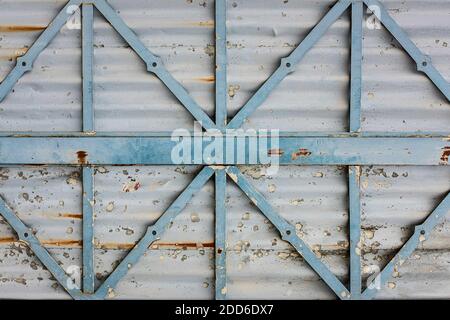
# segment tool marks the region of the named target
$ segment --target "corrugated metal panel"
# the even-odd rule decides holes
[[[329,299],[335,296],[293,249],[279,238],[278,234],[233,184],[229,184],[227,197],[228,217],[228,294],[228,298]],[[288,76],[245,125],[254,128],[280,128],[285,131],[346,131],[348,126],[349,15],[343,15],[308,54],[292,75]],[[279,57],[286,55],[298,44],[329,8],[333,1],[276,1],[228,1],[229,113],[234,114],[279,64]],[[347,170],[342,167],[309,167],[285,166],[275,177],[265,177],[261,167],[242,167],[243,171],[284,217],[296,225],[299,233],[328,267],[343,281],[348,281],[348,229]],[[143,233],[145,226],[153,222],[195,175],[199,168],[170,166],[148,167],[101,167],[95,174],[96,202],[95,206],[96,272],[98,285]],[[176,128],[192,128],[192,118],[155,77],[145,72],[140,61],[98,14],[95,23],[95,114],[97,131],[169,131]],[[168,69],[211,116],[214,110],[214,1],[193,0],[123,1],[109,1],[149,48],[162,57]],[[214,297],[213,247],[214,189],[211,181],[195,197],[157,246],[152,247],[115,290],[116,298],[190,298],[209,299]],[[414,65],[385,31],[366,29],[364,35],[364,56],[363,131],[449,131],[450,105],[424,76],[416,73]],[[363,236],[363,265],[383,265],[411,234],[411,227],[421,221],[439,202],[448,190],[449,170],[444,167],[376,167],[363,167],[362,184]],[[80,31],[64,29],[38,59],[32,72],[24,76],[0,107],[0,131],[80,131],[81,125]],[[80,172],[77,168],[54,167],[21,168],[10,167],[0,170],[0,192],[23,220],[35,229],[38,237],[65,268],[81,264],[81,193]],[[440,298],[449,296],[449,227],[447,219],[402,268],[399,275],[376,298]],[[437,68],[450,80],[449,48],[450,2],[443,0],[411,1],[383,1],[393,16],[418,46],[431,56]],[[16,241],[14,234],[6,224],[0,224],[0,298],[69,298],[27,249]],[[21,55],[56,14],[66,1],[0,1],[0,79],[14,66],[14,58]]]

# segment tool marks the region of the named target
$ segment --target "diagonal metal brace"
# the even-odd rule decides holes
[[[254,188],[251,184],[244,176],[237,167],[231,166],[226,169],[227,173],[230,177],[248,197],[261,211],[278,230],[280,233],[283,240],[289,242],[298,252],[312,268],[334,292],[341,299],[350,299],[350,293],[337,277],[332,273],[326,265],[321,262],[312,251],[305,242],[296,235],[295,227],[279,215],[271,205],[267,201],[263,195]]]
[[[362,299],[372,299],[392,276],[393,272],[397,271],[400,266],[407,260],[420,244],[426,241],[434,228],[450,211],[450,192],[444,199],[422,224],[415,227],[415,231],[414,233],[394,257],[377,276],[362,294]]]

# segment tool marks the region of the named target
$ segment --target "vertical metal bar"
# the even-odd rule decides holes
[[[216,300],[222,300],[226,299],[227,289],[226,262],[226,210],[225,206],[226,190],[226,173],[224,169],[216,170],[215,177],[215,296]]]
[[[215,52],[216,64],[215,73],[216,125],[218,129],[224,130],[227,124],[227,58],[226,35],[226,0],[215,0],[215,35],[216,41]],[[226,299],[227,292],[226,261],[226,211],[225,207],[226,187],[226,173],[224,169],[215,170],[215,296],[216,300],[222,300]]]
[[[361,295],[361,265],[360,256],[361,252],[360,243],[361,222],[360,215],[360,174],[361,170],[360,166],[349,166],[349,204],[350,226],[349,225],[350,233],[350,283],[351,299],[360,299]]]
[[[358,166],[349,166],[349,212],[350,254],[350,290],[352,299],[361,299],[361,263],[360,256],[361,252],[360,245],[361,220],[360,201],[360,176],[361,168]],[[362,80],[362,39],[363,7],[363,1],[352,1],[351,20],[351,81],[350,104],[350,132],[357,133],[361,132],[361,102]]]
[[[215,7],[215,35],[216,39],[215,54],[216,61],[215,76],[215,86],[216,90],[215,94],[216,104],[216,126],[220,129],[224,129],[227,124],[227,65],[226,26],[226,0],[216,0]]]
[[[83,291],[86,293],[94,293],[94,234],[93,230],[94,222],[93,212],[94,200],[94,194],[93,187],[94,183],[93,170],[91,167],[82,167],[83,201]]]
[[[350,132],[361,132],[361,101],[362,79],[362,34],[363,12],[363,5],[362,1],[355,1],[352,3],[351,42],[351,82],[350,105]]]
[[[93,132],[94,130],[93,92],[93,5],[89,3],[83,3],[82,6],[82,83],[82,95],[83,103],[82,107],[83,127],[83,131],[88,132]]]

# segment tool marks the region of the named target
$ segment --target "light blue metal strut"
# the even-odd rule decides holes
[[[350,284],[351,298],[355,300],[361,298],[361,250],[360,236],[361,230],[361,216],[360,193],[360,182],[361,166],[349,166],[349,224],[350,242]]]
[[[226,42],[227,36],[226,21],[227,17],[226,4],[226,0],[215,0],[215,57],[216,61],[215,72],[215,94],[216,116],[216,125],[218,128],[223,130],[227,124],[227,50],[227,46]]]
[[[83,3],[82,6],[82,75],[82,102],[83,132],[94,132],[94,121],[93,98],[93,21],[94,18],[93,13],[93,4]]]
[[[226,184],[227,186],[225,167],[223,167],[215,170],[215,280],[215,296],[216,300],[225,300],[228,291],[227,284],[226,262],[227,250],[227,244],[226,237],[227,239],[226,224],[226,210],[225,206],[226,196]]]
[[[362,81],[362,43],[363,5],[362,1],[355,1],[352,3],[351,16],[351,65],[350,74],[351,78],[350,91],[350,132],[355,133],[359,133],[361,130],[361,103]]]
[[[361,246],[360,242],[361,224],[360,189],[360,182],[361,166],[351,166],[348,168],[349,198],[349,224],[350,246],[350,285],[351,299],[355,300],[361,298]],[[351,78],[350,105],[350,132],[358,135],[361,131],[361,102],[362,80],[362,40],[363,18],[363,1],[353,1],[351,11],[351,69],[350,74]]]
[[[44,164],[63,165],[80,165],[80,155],[84,156],[86,161],[92,165],[127,165],[132,164],[141,165],[172,164],[188,164],[206,165],[201,157],[193,157],[188,161],[181,163],[174,160],[171,155],[172,150],[177,146],[177,142],[168,137],[95,137],[44,138],[40,137],[0,137],[0,165],[40,165]],[[375,164],[384,165],[448,165],[448,153],[450,149],[450,143],[444,138],[371,138],[349,137],[338,138],[316,137],[280,137],[277,141],[279,145],[279,156],[278,161],[280,165],[371,165]],[[214,165],[260,164],[259,160],[249,156],[247,149],[243,159],[236,154],[230,159],[219,159]],[[187,152],[194,153],[194,145],[203,145],[204,149],[211,143],[198,137],[189,137],[193,143],[187,148]],[[245,137],[247,147],[250,137]],[[269,136],[268,143],[273,144]],[[225,140],[223,151],[227,145]]]
[[[94,216],[93,212],[94,204],[94,173],[92,167],[84,166],[82,169],[82,182],[83,190],[82,188],[83,195],[82,200],[83,216],[82,214],[83,222],[82,220],[83,226],[83,253],[82,251],[83,259],[83,292],[91,295],[94,291],[95,272],[94,271]]]

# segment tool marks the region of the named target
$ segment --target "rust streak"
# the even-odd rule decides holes
[[[37,31],[41,31],[47,28],[47,26],[24,25],[0,25],[0,32],[24,32]]]
[[[0,244],[8,244],[18,241],[17,238],[11,237],[6,237],[4,238],[0,238]]]
[[[215,24],[213,20],[208,20],[206,21],[201,21],[190,23],[189,25],[195,26],[206,27],[210,27],[210,28],[214,27]]]
[[[296,160],[299,157],[307,157],[311,155],[311,152],[307,149],[302,149],[304,148],[300,149],[296,152],[295,151],[292,155],[292,160]]]
[[[445,147],[441,149],[444,151],[442,151],[442,155],[440,159],[442,162],[443,163],[447,164],[449,159],[450,153],[450,147],[448,146]]]
[[[196,78],[195,79],[196,81],[208,83],[214,83],[215,81],[215,76],[213,75],[209,76],[202,77]]]
[[[62,213],[57,215],[60,217],[65,218],[78,219],[82,219],[82,214],[70,213]]]
[[[88,154],[84,151],[79,151],[75,154],[77,154],[78,162],[80,164],[86,164],[87,162],[87,158]]]
[[[54,247],[81,247],[82,245],[82,240],[71,240],[53,239],[49,239],[51,240],[47,240],[41,241],[42,245]]]
[[[204,243],[182,242],[175,243],[161,242],[154,242],[149,248],[154,250],[163,249],[173,249],[194,250],[204,248],[213,248],[215,243]],[[137,244],[133,243],[103,243],[96,246],[97,248],[105,250],[130,250]]]

